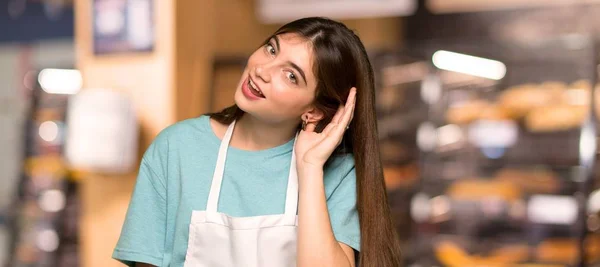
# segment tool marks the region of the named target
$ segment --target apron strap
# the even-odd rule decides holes
[[[235,120],[229,126],[221,142],[219,150],[218,156],[210,190],[206,210],[208,212],[212,212],[216,213],[224,172],[226,156],[229,145],[235,125]]]
[[[229,145],[235,125],[235,120],[229,126],[220,144],[219,152],[215,169],[209,194],[206,210],[209,213],[217,213],[218,204],[224,172],[226,158]],[[298,134],[297,132],[294,142],[288,178],[288,184],[286,193],[285,210],[284,214],[294,219],[297,213],[298,197],[298,181],[296,161],[295,147]]]
[[[289,173],[288,178],[288,183],[286,195],[285,210],[285,215],[289,217],[295,218],[297,213],[298,203],[298,180],[296,160],[295,149],[296,141],[298,136],[298,132],[295,137],[293,147]]]

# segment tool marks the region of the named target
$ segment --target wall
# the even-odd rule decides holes
[[[75,1],[75,31],[77,66],[83,73],[84,89],[101,87],[120,91],[130,95],[137,109],[141,126],[140,149],[144,149],[159,131],[175,121],[173,90],[174,21],[173,17],[174,11],[173,1],[155,1],[156,44],[154,53],[94,56],[92,42],[91,0]],[[123,265],[111,259],[112,250],[117,241],[135,179],[135,173],[118,176],[107,176],[100,174],[90,174],[83,177],[80,189],[83,210],[80,214],[81,257],[82,266],[90,266],[106,267]]]

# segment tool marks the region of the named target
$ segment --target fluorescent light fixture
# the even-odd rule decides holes
[[[433,64],[440,69],[451,71],[494,80],[500,80],[506,75],[506,65],[499,61],[463,54],[441,50],[434,53],[432,57]]]
[[[39,127],[39,134],[42,139],[47,142],[55,142],[58,137],[59,132],[59,128],[57,124],[53,121],[46,121],[42,123],[41,123]]]
[[[275,0],[262,0],[256,1],[258,18],[264,23],[278,23],[285,22],[308,16],[320,16],[340,19],[344,19],[378,17],[392,17],[410,15],[417,9],[417,1],[381,0],[376,1],[370,0],[356,0],[350,1],[334,0],[287,1]]]
[[[600,189],[596,190],[590,195],[590,196],[588,200],[588,213],[592,214],[595,213],[600,212]]]
[[[579,152],[580,164],[584,166],[591,166],[594,161],[597,145],[595,126],[593,124],[589,119],[585,121],[580,134],[579,147]]]
[[[60,191],[55,189],[51,189],[46,191],[41,194],[38,200],[38,205],[43,211],[50,212],[57,212],[63,210],[65,207],[66,201],[66,197],[64,193]]]
[[[47,229],[40,231],[37,235],[36,240],[36,244],[39,249],[45,252],[53,252],[57,250],[60,244],[60,239],[56,231],[55,231],[51,229]]]
[[[469,125],[468,132],[468,141],[475,146],[481,148],[504,148],[511,147],[517,143],[519,135],[518,130],[518,125],[513,121],[502,121],[479,120]],[[485,150],[484,152],[490,152],[493,150]]]
[[[578,218],[578,204],[574,197],[570,196],[546,195],[534,195],[529,198],[527,212],[529,221],[540,224],[568,225],[572,225]]]
[[[440,147],[441,146],[452,145],[452,144],[460,142],[463,138],[463,134],[461,128],[457,125],[453,124],[449,124],[438,128],[437,133],[438,140],[437,141]]]
[[[44,69],[39,73],[38,77],[38,81],[44,91],[50,94],[76,94],[82,87],[82,76],[80,71],[71,69]]]
[[[437,142],[437,137],[438,139],[436,128],[433,124],[428,122],[424,122],[418,127],[417,134],[417,144],[420,149],[424,151],[431,151],[436,148]]]

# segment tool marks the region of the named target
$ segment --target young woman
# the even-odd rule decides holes
[[[145,153],[120,239],[112,256],[127,265],[148,266],[269,267],[308,266],[328,266],[395,267],[401,264],[399,245],[390,217],[380,160],[374,105],[374,80],[372,68],[360,39],[343,24],[324,18],[305,18],[284,25],[250,56],[235,95],[235,105],[220,112],[180,122],[162,131]]]

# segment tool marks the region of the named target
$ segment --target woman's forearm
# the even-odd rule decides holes
[[[298,232],[298,244],[297,253],[298,260],[297,267],[317,266],[352,267],[351,261],[335,238],[332,229],[328,212],[323,177],[323,169],[318,167],[298,167],[299,199],[298,215],[299,219]]]

